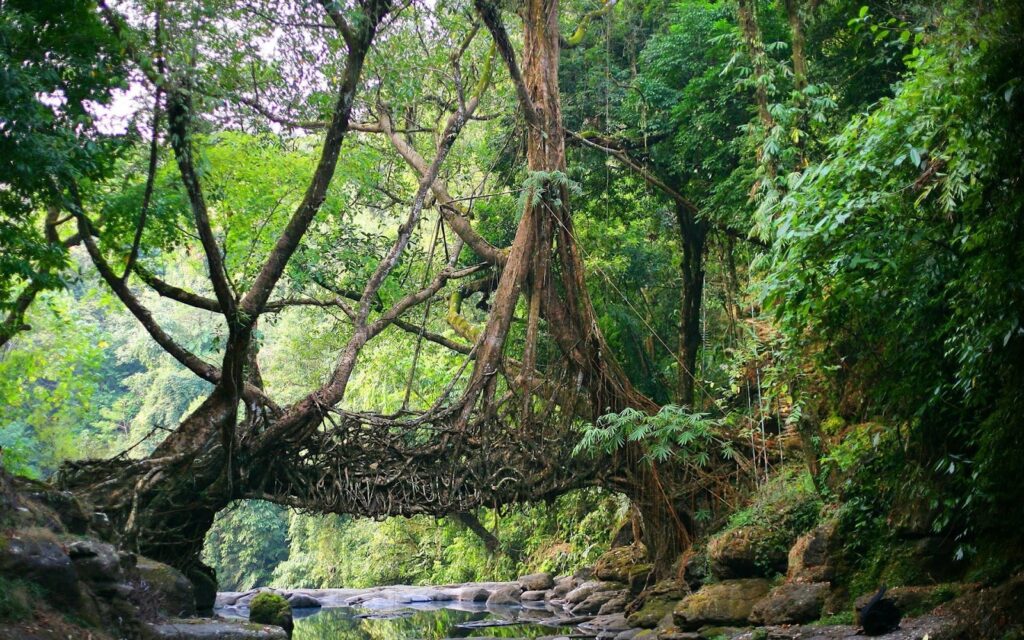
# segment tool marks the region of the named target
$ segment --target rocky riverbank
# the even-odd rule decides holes
[[[679,560],[666,579],[657,577],[641,541],[614,547],[593,565],[572,575],[530,574],[513,581],[430,586],[390,586],[367,589],[263,589],[217,594],[215,608],[220,617],[197,618],[195,587],[177,569],[122,549],[106,517],[69,495],[44,485],[14,480],[0,471],[0,639],[44,640],[73,638],[147,640],[215,638],[219,640],[279,640],[287,636],[280,627],[247,623],[248,605],[260,591],[277,591],[299,616],[323,608],[348,608],[367,616],[399,616],[410,610],[439,607],[492,613],[489,620],[475,622],[473,629],[535,622],[556,629],[572,628],[571,636],[611,640],[832,639],[857,637],[856,612],[874,592],[874,587],[853,593],[841,559],[836,526],[826,522],[799,536],[787,549],[767,554],[756,529],[741,527],[723,531]],[[927,577],[888,590],[885,601],[903,615],[899,627],[879,637],[894,639],[941,640],[1021,637],[1024,621],[1024,578],[1024,574],[987,586],[962,581],[940,582]],[[912,560],[924,567],[937,561],[923,551]],[[914,541],[912,549],[942,548]]]

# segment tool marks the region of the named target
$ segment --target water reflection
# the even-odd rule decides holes
[[[439,640],[447,638],[533,638],[568,632],[567,628],[539,624],[540,620],[546,618],[545,612],[514,608],[496,611],[470,611],[445,608],[423,609],[405,609],[364,613],[346,608],[331,608],[296,620],[293,640]],[[508,626],[485,626],[480,624],[492,620],[507,621]],[[473,622],[469,627],[458,626]]]

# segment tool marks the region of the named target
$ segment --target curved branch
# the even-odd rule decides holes
[[[588,28],[590,23],[596,18],[601,17],[609,13],[616,3],[616,0],[602,0],[602,6],[597,9],[588,12],[583,15],[576,29],[570,37],[561,39],[561,46],[563,49],[568,48],[573,48],[581,44]]]

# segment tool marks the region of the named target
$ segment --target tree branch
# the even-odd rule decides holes
[[[530,95],[521,71],[516,60],[515,52],[501,18],[499,9],[489,0],[475,0],[475,6],[483,21],[489,30],[499,53],[506,63],[517,94],[524,117],[530,126],[540,126],[540,117]]]
[[[653,171],[631,156],[623,149],[611,146],[609,141],[601,141],[606,144],[599,144],[591,140],[588,136],[567,130],[567,135],[585,146],[595,149],[612,156],[636,172],[646,182],[661,191],[675,202],[689,211],[694,215],[699,215],[699,208],[693,202],[656,175]],[[708,220],[709,224],[713,229],[730,237],[748,242],[761,247],[767,247],[767,243],[757,238],[750,237],[743,232],[717,222]]]
[[[390,5],[390,0],[368,0],[368,14],[360,22],[361,31],[353,36],[341,86],[316,169],[303,199],[292,216],[256,278],[251,288],[241,301],[240,308],[249,323],[258,316],[302,238],[326,197],[326,192],[335,171],[342,143],[347,132],[353,103],[366,54],[380,21]]]

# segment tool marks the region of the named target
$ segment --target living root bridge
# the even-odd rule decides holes
[[[460,408],[449,408],[401,418],[333,410],[328,414],[324,429],[298,447],[282,452],[264,465],[246,465],[251,469],[263,468],[266,472],[251,479],[244,497],[259,498],[322,513],[340,513],[374,517],[423,514],[443,516],[487,506],[551,499],[570,490],[604,483],[599,470],[613,467],[572,458],[572,444],[576,439],[562,427],[519,428],[495,420],[477,421],[458,427]]]

